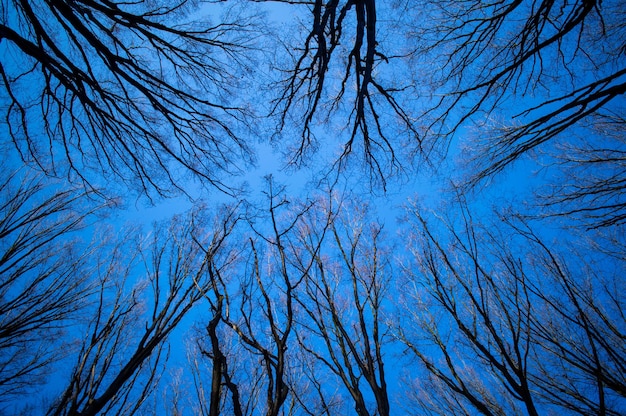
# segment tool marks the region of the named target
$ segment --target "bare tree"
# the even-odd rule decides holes
[[[243,374],[250,371],[257,363],[239,359],[247,354],[247,350],[239,345],[238,338],[222,321],[224,298],[219,296],[211,307],[213,315],[206,326],[199,332],[188,354],[188,359],[193,380],[193,390],[195,395],[191,406],[198,415],[210,415],[231,414],[239,416],[253,412],[254,394],[248,394],[254,390],[254,381],[251,388]]]
[[[390,407],[384,367],[384,349],[388,340],[382,314],[391,276],[389,251],[379,245],[383,235],[381,226],[368,223],[366,210],[359,209],[359,202],[336,203],[336,195],[332,192],[303,203],[286,201],[283,189],[270,176],[266,193],[267,207],[249,216],[253,234],[248,239],[248,246],[239,248],[237,268],[212,271],[215,287],[205,295],[211,304],[210,318],[199,338],[197,350],[207,365],[202,367],[197,356],[193,356],[194,382],[198,397],[201,414],[216,415],[225,412],[236,414],[338,414],[347,411],[345,401],[352,402],[358,414],[390,414]],[[202,368],[211,377],[202,379]]]
[[[293,390],[300,366],[295,357],[299,352],[294,336],[296,321],[296,292],[303,281],[305,272],[300,265],[308,263],[312,268],[312,259],[302,251],[294,235],[313,206],[311,202],[291,203],[285,198],[284,189],[268,177],[264,200],[268,205],[262,208],[254,207],[247,214],[249,229],[238,236],[237,267],[229,271],[213,269],[215,286],[206,294],[211,301],[211,311],[204,335],[200,337],[198,345],[210,376],[210,395],[208,406],[202,410],[202,414],[215,415],[225,412],[241,415],[262,414],[268,415],[293,414],[299,409],[298,390]],[[208,396],[208,389],[197,387],[201,384],[197,380],[195,384],[200,396]]]
[[[452,126],[459,127],[464,120],[481,111],[489,113],[511,93],[522,94],[559,87],[556,98],[542,102],[523,113],[533,113],[537,110],[543,114],[532,121],[511,129],[498,146],[491,149],[496,157],[491,169],[497,170],[523,152],[552,137],[586,116],[593,114],[624,93],[624,65],[619,65],[621,50],[610,51],[623,34],[623,10],[617,2],[576,1],[572,3],[545,1],[512,1],[494,3],[437,1],[420,11],[433,20],[433,24],[416,29],[426,44],[425,52],[449,52],[440,58],[444,64],[436,73],[455,88],[450,95],[442,98],[443,117],[452,116],[451,109],[463,105],[463,99],[471,95],[476,97]],[[596,66],[586,79],[574,70],[576,65],[588,66],[585,62]],[[563,95],[558,95],[562,86],[553,79],[558,76],[566,77],[570,83]],[[598,47],[609,47],[599,54],[592,49]]]
[[[626,160],[624,128],[626,119],[617,115],[594,116],[590,122],[591,135],[570,135],[568,142],[560,145],[553,153],[554,164],[562,171],[557,180],[547,184],[539,191],[540,195],[541,215],[575,218],[579,219],[586,228],[599,228],[614,227],[626,222]]]
[[[411,211],[416,239],[411,245],[418,272],[406,268],[413,289],[406,300],[407,319],[397,334],[427,372],[414,391],[417,402],[428,414],[470,413],[477,412],[485,415],[508,414],[538,414],[548,411],[569,412],[573,414],[621,415],[626,404],[623,372],[626,355],[624,349],[624,303],[614,295],[623,283],[619,276],[624,266],[621,262],[610,274],[602,276],[597,264],[593,268],[568,269],[565,262],[526,224],[510,217],[488,227],[476,223],[465,206],[461,208],[464,214],[457,226],[425,219],[417,208]],[[574,268],[589,262],[596,254],[587,252],[583,257],[569,259]]]
[[[188,359],[193,377],[193,383],[196,402],[194,406],[196,414],[215,416],[226,413],[230,413],[239,416],[244,415],[244,410],[249,408],[243,396],[249,392],[246,388],[241,389],[235,380],[235,375],[239,372],[232,368],[238,364],[236,360],[232,360],[233,356],[240,355],[234,351],[242,349],[237,347],[238,337],[236,333],[228,330],[228,326],[223,323],[223,318],[229,312],[224,308],[229,306],[228,289],[230,282],[228,276],[237,275],[240,258],[241,250],[235,240],[231,248],[222,250],[224,259],[218,264],[217,260],[209,262],[208,269],[211,285],[203,290],[203,296],[208,302],[210,310],[210,318],[204,328],[200,330],[188,354]],[[211,374],[208,383],[209,388],[205,387],[205,373]]]
[[[52,175],[68,176],[90,185],[100,183],[102,174],[117,177],[132,189],[169,195],[175,185],[180,191],[180,180],[189,175],[223,191],[231,189],[233,183],[222,183],[221,173],[233,173],[242,157],[248,160],[250,150],[237,131],[246,116],[244,105],[231,94],[242,80],[238,73],[246,58],[241,52],[251,52],[250,21],[242,16],[225,17],[228,21],[210,24],[205,13],[202,23],[189,20],[190,14],[204,13],[194,1],[128,3],[96,0],[31,2],[26,0],[2,2],[0,29],[2,44],[0,75],[2,82],[4,133],[19,152],[22,160]]]
[[[401,167],[401,160],[396,153],[407,142],[411,148],[421,146],[420,136],[414,123],[414,117],[403,102],[409,95],[410,85],[384,73],[393,68],[393,63],[399,64],[396,42],[382,42],[381,32],[386,26],[378,21],[381,11],[376,8],[381,6],[375,0],[353,1],[284,1],[293,5],[302,5],[309,8],[311,20],[302,25],[303,37],[294,46],[290,40],[286,40],[286,51],[290,58],[285,66],[278,69],[286,76],[278,82],[279,96],[273,101],[272,114],[279,116],[278,132],[283,130],[292,113],[302,127],[301,140],[292,150],[291,161],[298,164],[305,161],[311,148],[316,148],[315,127],[317,120],[332,121],[334,113],[340,115],[339,129],[347,131],[347,139],[334,166],[341,169],[345,165],[349,155],[356,151],[362,157],[371,179],[380,180],[384,188],[388,176]],[[389,11],[383,7],[383,14]]]
[[[292,378],[290,384],[300,411],[295,414],[300,414],[312,416],[317,415],[323,415],[327,416],[345,414],[351,409],[351,398],[346,395],[342,383],[328,368],[325,363],[319,360],[300,345],[302,339],[308,339],[308,331],[303,327],[299,325],[297,335],[299,341],[292,343],[292,348],[297,348],[294,360],[298,362],[297,372],[298,376]]]
[[[32,175],[23,169],[9,173],[0,186],[0,381],[1,401],[8,400],[43,382],[42,376],[52,370],[53,365],[62,358],[67,347],[62,336],[86,305],[86,299],[93,290],[93,286],[89,280],[90,256],[95,247],[80,241],[77,234],[95,212],[104,207],[89,200],[89,192],[74,188],[65,189],[58,183],[47,184],[39,175]]]
[[[260,367],[258,385],[260,397],[258,405],[267,416],[275,416],[280,414],[290,394],[288,381],[290,365],[287,350],[294,326],[294,292],[304,277],[300,274],[294,274],[288,254],[294,248],[289,235],[299,222],[310,206],[306,206],[299,210],[288,210],[289,202],[285,197],[283,188],[275,184],[273,178],[267,177],[267,195],[268,206],[266,213],[262,213],[270,229],[255,229],[251,218],[251,224],[256,236],[249,238],[249,257],[247,271],[240,286],[239,305],[230,304],[224,318],[225,323],[234,331],[250,353],[258,358]],[[266,266],[265,257],[270,261]],[[235,300],[229,297],[231,303]]]
[[[529,261],[538,274],[550,278],[530,282],[529,288],[540,301],[546,314],[532,323],[536,341],[546,353],[547,359],[538,362],[538,374],[534,381],[540,387],[542,396],[549,402],[582,414],[620,414],[626,409],[626,349],[623,344],[626,337],[624,313],[626,305],[619,295],[623,290],[624,283],[621,277],[625,266],[623,261],[612,261],[604,255],[581,253],[579,247],[573,247],[574,253],[566,258],[556,252],[525,222],[508,219],[508,224],[526,238],[536,255]]]
[[[101,285],[97,305],[89,323],[67,387],[62,395],[49,410],[50,415],[73,414],[87,415],[104,414],[134,414],[139,410],[153,391],[159,379],[161,366],[168,358],[167,338],[212,284],[206,270],[237,220],[229,209],[216,219],[213,230],[204,228],[203,223],[213,224],[197,212],[190,214],[189,218],[174,218],[169,224],[156,227],[153,234],[143,241],[133,242],[133,229],[108,253],[101,253],[108,259],[101,259],[98,279]]]
[[[533,150],[552,150],[559,144],[568,143],[572,135],[596,136],[580,164],[565,152],[557,156],[566,158],[578,171],[576,177],[583,177],[589,160],[600,160],[621,172],[620,162],[613,159],[613,152],[621,153],[622,147],[607,148],[604,132],[587,128],[600,117],[615,117],[623,119],[624,97],[626,82],[623,41],[625,32],[623,4],[619,1],[553,1],[545,0],[483,2],[479,1],[458,2],[447,0],[421,3],[403,2],[406,13],[414,13],[416,23],[409,32],[416,45],[415,66],[427,61],[429,67],[416,74],[416,81],[433,91],[434,101],[425,115],[431,140],[456,134],[470,135],[468,142],[469,154],[463,154],[463,163],[470,161],[468,183],[472,186],[485,181],[522,157],[532,154]],[[587,209],[602,209],[602,201],[595,201],[590,197],[576,200]],[[604,193],[613,193],[613,183],[597,181]]]
[[[390,407],[385,371],[384,354],[387,337],[383,314],[385,308],[386,294],[391,278],[390,247],[380,246],[383,239],[382,225],[368,221],[367,210],[357,201],[345,201],[334,206],[317,207],[323,211],[322,217],[327,219],[329,225],[322,227],[308,226],[301,235],[301,245],[316,260],[313,269],[304,264],[303,269],[306,273],[305,285],[298,296],[298,303],[302,311],[297,333],[300,346],[321,365],[320,372],[310,374],[313,384],[320,384],[320,373],[329,372],[344,386],[352,400],[357,415],[390,415]],[[326,399],[322,393],[323,402],[332,403],[332,395]],[[330,237],[323,241],[327,226]],[[374,405],[368,401],[372,395],[374,399]]]

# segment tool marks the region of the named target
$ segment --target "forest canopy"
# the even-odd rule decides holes
[[[0,177],[0,413],[66,415],[355,415],[545,414],[620,415],[626,413],[626,191],[626,6],[620,1],[512,0],[508,1],[330,0],[177,0],[2,0],[0,8],[0,151],[4,165]]]

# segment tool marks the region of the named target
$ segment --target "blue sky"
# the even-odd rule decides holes
[[[179,165],[172,170],[187,195],[174,190],[170,198],[139,192],[109,171],[101,172],[89,157],[75,159],[81,168],[96,167],[88,173],[96,184],[103,186],[118,206],[88,220],[89,226],[78,233],[84,244],[101,242],[103,228],[111,227],[113,237],[135,226],[149,237],[153,223],[164,223],[201,205],[218,212],[220,204],[238,205],[242,207],[240,226],[234,236],[242,241],[229,241],[228,248],[241,256],[234,262],[239,268],[224,268],[234,275],[227,285],[236,302],[246,291],[235,286],[254,275],[251,240],[257,241],[260,257],[266,267],[263,277],[268,279],[273,301],[282,308],[285,290],[275,274],[280,261],[267,211],[267,177],[271,176],[276,186],[285,186],[280,197],[291,202],[280,206],[282,226],[298,213],[294,209],[315,199],[326,200],[330,182],[340,198],[346,198],[346,218],[358,217],[350,203],[370,206],[369,216],[362,220],[383,223],[388,245],[386,256],[393,263],[393,282],[384,301],[391,311],[400,306],[398,300],[422,293],[429,275],[427,271],[416,272],[424,265],[417,254],[427,252],[428,242],[418,223],[404,209],[413,203],[430,223],[432,230],[441,233],[441,241],[449,244],[450,255],[460,262],[467,253],[459,252],[445,221],[470,234],[468,223],[462,221],[470,211],[477,230],[502,227],[503,235],[515,235],[509,242],[520,262],[528,261],[529,270],[536,266],[530,246],[516,245],[524,239],[497,220],[497,213],[509,212],[526,215],[546,243],[564,256],[564,260],[577,267],[587,259],[592,272],[613,279],[617,288],[624,281],[616,276],[625,271],[622,224],[591,231],[576,216],[544,217],[561,206],[542,207],[536,195],[567,183],[572,177],[574,189],[580,183],[571,173],[582,172],[581,178],[601,177],[615,171],[619,180],[624,176],[623,159],[608,164],[590,163],[591,168],[576,170],[578,165],[570,161],[563,166],[575,166],[573,171],[561,170],[561,146],[585,141],[599,148],[612,146],[616,153],[624,152],[623,122],[610,137],[602,124],[589,117],[552,140],[528,151],[501,171],[461,194],[452,185],[462,185],[477,169],[493,161],[493,148],[484,148],[498,133],[507,132],[560,106],[560,101],[524,114],[523,112],[612,72],[624,69],[624,53],[613,54],[607,46],[625,39],[618,17],[607,13],[608,36],[594,32],[599,22],[591,18],[582,47],[594,53],[578,53],[568,37],[561,56],[553,48],[514,75],[518,81],[499,91],[497,83],[471,91],[472,82],[479,83],[499,68],[515,47],[498,52],[499,43],[513,39],[521,21],[506,21],[502,29],[510,38],[503,35],[487,43],[483,54],[471,61],[464,73],[451,73],[467,48],[444,42],[431,50],[425,43],[442,35],[442,31],[430,34],[420,31],[448,26],[427,26],[446,17],[454,8],[437,10],[435,3],[377,2],[377,61],[371,74],[375,82],[391,91],[395,102],[370,83],[371,107],[365,107],[370,136],[355,134],[352,151],[338,170],[336,163],[349,140],[356,117],[354,106],[358,83],[367,77],[349,71],[346,76],[346,64],[354,71],[357,64],[351,50],[357,32],[356,4],[346,12],[341,39],[330,58],[323,91],[313,113],[308,87],[315,84],[322,59],[315,61],[315,48],[301,62],[312,67],[294,78],[309,76],[289,106],[278,100],[292,68],[298,60],[311,23],[313,6],[286,2],[230,2],[203,4],[202,9],[191,10],[184,19],[209,19],[211,23],[261,13],[252,19],[258,25],[241,36],[256,49],[245,51],[239,61],[220,51],[212,63],[223,62],[224,68],[240,70],[236,74],[221,74],[233,91],[220,90],[221,85],[213,85],[206,95],[222,104],[243,106],[247,116],[224,118],[254,152],[254,165],[241,159],[234,160],[241,170],[235,176],[218,169],[214,170],[225,185],[244,188],[233,197],[188,175]],[[204,328],[209,305],[201,302],[169,337],[171,366],[166,369],[161,387],[170,394],[169,376],[182,369],[184,377],[188,370],[186,345],[193,339],[191,327]],[[405,399],[399,377],[405,374],[417,380],[425,370],[397,339],[385,351],[393,407]],[[64,171],[63,146],[52,135],[46,140],[46,104],[28,106],[28,125],[44,154],[47,145],[59,169],[48,180],[61,187],[76,175]],[[28,155],[24,164],[9,138],[9,123],[19,123],[15,107],[0,130],[4,173],[22,165],[24,170],[39,169]],[[24,71],[24,62],[29,61],[6,39],[0,40],[0,63],[10,77]],[[439,136],[464,117],[463,111],[473,107],[486,89],[492,88],[501,99],[492,110],[489,105],[498,100],[490,95],[484,105],[459,125],[454,135]],[[29,73],[14,80],[20,99],[30,102],[39,93],[44,77],[27,87]],[[303,136],[306,115],[311,114],[311,132],[315,135],[310,147],[306,148],[298,165],[288,165]],[[383,143],[375,161],[381,163],[382,178],[375,171],[373,176],[366,156],[366,139]],[[620,93],[602,109],[624,119],[624,93]],[[2,25],[15,25],[11,12],[17,6],[2,2]],[[500,272],[495,243],[481,259]],[[444,118],[438,118],[462,88],[471,88]],[[383,139],[388,139],[403,170],[393,166]],[[335,388],[345,399],[344,409],[353,410],[347,391],[337,381]],[[603,11],[625,13],[619,2],[605,2]],[[0,110],[7,112],[12,97],[2,88]],[[247,213],[260,213],[254,230],[245,221]],[[575,246],[584,253],[580,258],[567,259],[568,249]],[[147,277],[139,265],[128,286]],[[407,127],[407,119],[424,140],[421,154],[415,134]],[[595,244],[606,243],[614,257],[601,253]],[[328,258],[338,258],[337,247],[329,243]],[[53,390],[61,387],[53,377],[45,381]],[[578,106],[561,115],[577,114],[587,106]],[[68,374],[68,367],[53,368],[53,374]],[[624,73],[610,83],[623,87]],[[242,365],[250,365],[250,357],[242,352]],[[284,126],[280,127],[281,109],[286,109]],[[189,83],[188,87],[202,87],[200,79]],[[607,199],[621,202],[621,192]],[[286,238],[297,241],[298,234],[286,233]],[[82,149],[84,142],[73,143],[73,150]],[[466,16],[483,16],[478,8]],[[593,197],[573,203],[595,203]],[[171,76],[171,65],[160,70]],[[553,18],[556,23],[565,15],[556,13]],[[365,61],[366,44],[359,52]],[[411,276],[414,285],[402,286]],[[68,331],[80,342],[81,334]],[[334,271],[335,263],[328,263],[328,270]],[[11,130],[20,138],[20,128]]]

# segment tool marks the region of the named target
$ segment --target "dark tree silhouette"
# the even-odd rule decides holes
[[[91,254],[97,247],[78,241],[77,232],[87,225],[87,220],[97,211],[105,207],[92,204],[89,198],[89,192],[76,188],[65,189],[59,184],[49,184],[39,175],[29,175],[23,169],[7,174],[8,178],[0,184],[0,391],[1,401],[7,400],[24,393],[41,383],[42,376],[50,372],[65,353],[68,339],[63,336],[72,323],[86,307],[84,299],[95,289],[88,278]]]
[[[510,215],[485,227],[477,223],[465,206],[460,206],[463,214],[456,225],[428,219],[416,208],[411,211],[415,239],[411,244],[416,267],[406,269],[414,288],[406,299],[407,320],[398,333],[410,352],[420,361],[427,374],[414,390],[417,403],[427,414],[478,413],[487,415],[506,414],[540,414],[551,411],[578,414],[619,415],[626,409],[624,329],[624,302],[616,295],[623,290],[623,259],[605,269],[601,264],[608,258],[587,249],[579,255],[571,245],[568,257],[562,257],[537,235],[527,223]]]
[[[405,2],[403,8],[408,13],[413,13],[417,22],[410,31],[416,47],[413,63],[427,62],[432,70],[416,81],[433,91],[435,101],[424,115],[431,140],[449,139],[453,135],[470,135],[462,163],[466,164],[468,177],[464,179],[470,187],[483,183],[520,158],[544,151],[553,155],[557,161],[568,160],[568,173],[576,179],[585,177],[590,161],[605,165],[614,172],[611,177],[583,183],[581,190],[573,179],[567,183],[570,189],[554,198],[553,202],[577,193],[576,204],[581,211],[589,210],[591,216],[602,210],[616,221],[621,217],[610,213],[615,200],[604,196],[619,193],[612,179],[622,182],[624,176],[620,160],[614,156],[623,152],[623,132],[616,142],[602,130],[588,127],[603,119],[624,120],[626,81],[625,50],[622,42],[626,33],[624,6],[621,1],[558,1],[544,0],[483,2],[479,1],[460,2],[444,1],[418,3]],[[581,161],[568,153],[570,138],[578,133],[588,138]],[[543,164],[556,160],[541,158]],[[563,148],[563,153],[553,153],[554,149]]]
[[[210,400],[201,410],[202,414],[215,415],[224,412],[241,415],[264,414],[269,416],[298,411],[308,406],[300,388],[302,352],[294,337],[298,321],[297,315],[299,308],[297,294],[314,263],[313,259],[322,241],[301,250],[299,237],[300,231],[309,227],[305,218],[317,210],[314,202],[291,202],[285,199],[285,189],[268,176],[262,206],[252,206],[247,214],[249,229],[238,236],[239,246],[233,259],[237,259],[236,267],[230,270],[214,270],[215,287],[206,296],[211,301],[211,311],[204,336],[199,336],[198,348],[207,364],[204,368],[210,375]],[[201,366],[194,362],[192,366],[196,374],[194,382],[199,397],[209,397],[209,393],[202,381]],[[323,221],[317,232],[323,234],[329,222]]]
[[[238,341],[237,334],[224,331],[228,328],[224,323],[224,317],[228,315],[228,310],[230,306],[227,287],[230,283],[229,277],[237,274],[240,259],[241,249],[234,238],[229,245],[227,241],[222,244],[222,249],[219,257],[214,256],[207,266],[210,284],[202,289],[202,295],[208,303],[210,311],[210,318],[198,335],[188,355],[196,399],[197,414],[215,416],[226,413],[230,413],[236,416],[241,416],[249,407],[244,396],[249,390],[240,391],[240,387],[235,380],[235,374],[231,367],[236,348],[233,344]],[[210,374],[208,390],[204,384],[205,373]],[[226,343],[228,337],[235,342]]]
[[[478,1],[275,0],[306,14],[298,15],[299,30],[277,34],[269,21],[258,20],[248,0],[215,1],[7,0],[0,5],[0,153],[7,156],[0,177],[0,410],[72,415],[159,413],[216,415],[388,415],[403,407],[416,414],[559,414],[626,415],[626,291],[624,94],[626,90],[626,9],[619,0],[524,0]],[[197,184],[235,195],[235,173],[251,159],[252,133],[264,132],[272,122],[275,142],[297,167],[310,163],[325,190],[306,188],[307,196],[290,194],[269,175],[259,200],[238,201],[210,218],[207,207],[196,202],[190,213],[156,225],[148,235],[133,226],[118,233],[98,234],[94,243],[83,243],[111,194],[129,190],[153,198],[188,192]],[[361,155],[370,187],[377,181],[384,189],[392,175],[430,159],[432,150],[458,149],[464,172],[445,171],[456,194],[441,194],[456,201],[431,214],[416,204],[407,210],[399,237],[389,233],[391,207],[381,205],[380,222],[363,197],[336,191],[342,185],[360,187],[352,162]],[[472,207],[468,194],[531,153],[546,173],[537,204],[491,212],[482,200]],[[172,366],[170,354],[187,346],[188,370]],[[556,218],[567,227],[545,229],[545,217]],[[183,328],[191,328],[183,346],[172,343]],[[258,111],[270,112],[252,128],[249,117]],[[318,149],[326,133],[339,144]],[[316,150],[325,158],[320,169],[312,155]],[[403,375],[408,383],[402,391],[395,384]],[[50,390],[52,376],[63,391]],[[37,387],[43,393],[23,401]]]
[[[601,228],[618,226],[626,221],[626,138],[625,134],[626,118],[616,115],[598,115],[590,120],[588,130],[578,134],[572,133],[567,142],[560,145],[554,152],[554,163],[562,172],[560,177],[544,186],[543,190],[539,190],[542,215],[554,216],[579,219],[585,228]]]
[[[170,223],[156,226],[153,234],[144,241],[133,241],[134,230],[130,230],[110,252],[101,254],[98,280],[100,284],[96,307],[87,327],[84,339],[66,389],[49,410],[50,415],[134,414],[140,409],[153,391],[160,376],[162,362],[167,360],[167,338],[212,284],[207,268],[218,254],[224,241],[236,223],[236,218],[231,210],[227,210],[218,216],[214,224],[199,212],[192,212],[188,218],[174,218]],[[144,272],[138,275],[138,269]]]
[[[223,172],[232,174],[240,161],[251,156],[247,145],[236,133],[246,113],[230,93],[237,89],[239,66],[246,58],[241,51],[249,53],[251,24],[245,17],[235,16],[232,21],[216,23],[189,21],[188,14],[203,13],[194,2],[121,3],[104,0],[54,1],[33,2],[18,0],[3,2],[0,35],[2,42],[0,73],[3,107],[3,133],[13,144],[24,161],[52,175],[67,176],[90,185],[100,183],[102,175],[113,175],[130,187],[147,193],[170,194],[189,175],[224,192],[230,190],[232,183],[221,182]]]
[[[255,388],[248,393],[247,403],[256,403],[256,411],[261,410],[266,416],[276,416],[282,413],[288,398],[294,394],[289,387],[290,371],[292,367],[288,350],[293,334],[295,322],[295,292],[303,277],[303,273],[293,268],[291,254],[294,250],[292,235],[311,205],[307,204],[297,208],[290,208],[283,187],[276,185],[272,177],[268,177],[266,194],[267,208],[257,213],[250,214],[249,221],[254,234],[247,239],[247,266],[239,274],[239,296],[224,295],[228,302],[226,312],[223,316],[223,321],[236,335],[245,348],[258,364],[254,370],[248,368],[248,374],[253,376]],[[224,286],[223,291],[233,292]]]
[[[346,1],[333,0],[329,1],[316,0],[312,2],[285,1],[290,4],[307,6],[311,12],[311,20],[303,27],[304,38],[302,43],[293,46],[286,40],[290,60],[280,71],[286,75],[278,84],[280,94],[274,101],[272,113],[278,115],[280,120],[278,131],[282,131],[290,115],[295,116],[302,127],[301,140],[290,154],[291,162],[299,163],[305,160],[311,147],[316,147],[315,124],[319,120],[332,120],[331,116],[336,113],[343,120],[339,124],[347,130],[347,140],[340,155],[334,165],[341,170],[349,155],[358,150],[358,156],[362,155],[371,179],[378,179],[385,185],[387,177],[402,165],[396,152],[404,145],[414,148],[421,145],[420,138],[414,122],[414,117],[403,104],[404,94],[410,86],[391,79],[380,73],[383,67],[389,67],[399,57],[390,55],[385,51],[394,49],[394,43],[380,44],[380,27],[377,23],[378,16],[376,0]],[[403,142],[400,138],[405,136],[409,139]]]
[[[317,205],[328,225],[321,223],[307,227],[306,232],[301,234],[301,245],[315,260],[314,266],[307,271],[305,263],[302,267],[307,272],[304,287],[297,299],[302,311],[297,331],[300,347],[320,365],[318,372],[308,375],[314,384],[321,384],[321,378],[328,377],[327,372],[335,376],[334,382],[343,384],[351,399],[355,413],[359,415],[390,415],[390,408],[383,356],[387,339],[383,313],[391,276],[389,249],[382,244],[383,238],[382,225],[369,222],[366,208],[357,200],[335,204]],[[324,402],[332,402],[332,396],[327,398],[320,388],[320,395]],[[324,242],[325,233],[330,234]],[[369,403],[372,395],[374,404]]]
[[[433,21],[416,29],[423,44],[423,51],[444,64],[434,72],[441,79],[437,85],[450,85],[453,89],[442,97],[436,109],[443,109],[442,115],[434,120],[438,123],[450,120],[453,131],[469,118],[480,113],[489,115],[504,100],[512,94],[522,96],[539,91],[552,92],[553,97],[530,106],[519,114],[539,115],[517,126],[509,126],[497,136],[490,150],[491,162],[480,175],[486,175],[499,170],[526,151],[551,138],[588,116],[594,114],[625,93],[623,54],[623,45],[619,45],[619,40],[623,35],[623,9],[619,2],[579,1],[574,2],[534,1],[510,1],[493,3],[436,1],[419,11]],[[575,69],[578,65],[591,70],[583,74]],[[567,78],[568,84],[559,83],[557,77]],[[455,117],[454,109],[460,109],[460,117]],[[595,48],[603,48],[602,53],[593,53]]]

